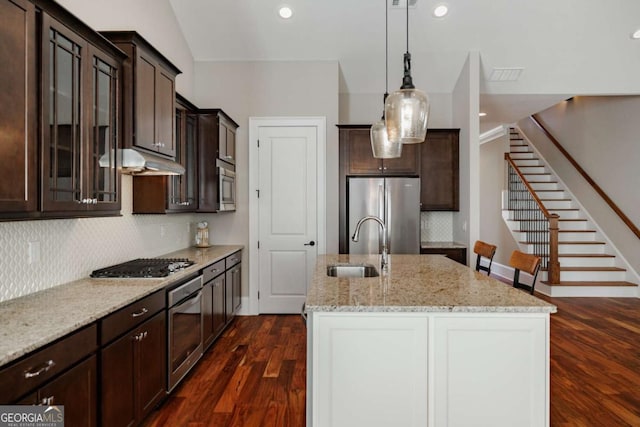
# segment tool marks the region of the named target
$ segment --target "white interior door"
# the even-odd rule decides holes
[[[259,131],[259,197],[258,201],[259,219],[259,313],[299,313],[305,298],[315,264],[317,253],[318,222],[317,213],[317,127],[305,126],[260,126]]]

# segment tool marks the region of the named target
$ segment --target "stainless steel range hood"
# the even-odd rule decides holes
[[[185,172],[185,168],[177,162],[149,153],[144,152],[129,148],[118,150],[118,159],[122,174],[139,175],[183,175]],[[107,167],[111,165],[110,157],[105,154],[99,160],[100,167]]]

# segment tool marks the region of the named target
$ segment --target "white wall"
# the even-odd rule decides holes
[[[563,102],[540,113],[539,116],[549,131],[582,167],[636,225],[640,227],[640,174],[637,169],[640,162],[640,96],[627,97],[576,97],[572,102]],[[529,119],[524,119],[517,124],[546,159],[551,167],[589,213],[636,272],[640,272],[640,241],[555,147]]]
[[[237,193],[238,201],[236,214],[217,215],[213,222],[213,243],[238,243],[249,244],[249,221],[248,202],[253,190],[248,188],[248,144],[256,141],[248,141],[249,117],[274,116],[325,116],[327,120],[326,184],[327,220],[327,236],[326,249],[328,253],[338,251],[338,132],[335,125],[338,121],[338,65],[336,61],[284,62],[195,62],[195,85],[198,90],[192,100],[198,107],[222,107],[240,126],[236,137],[237,145]]]
[[[506,135],[480,145],[479,161],[480,183],[480,227],[479,239],[497,246],[494,262],[504,265],[508,265],[510,254],[519,247],[502,218],[502,191],[505,187],[505,166],[504,153],[509,151],[509,137]],[[473,264],[476,255],[471,255]]]
[[[470,52],[455,86],[452,97],[452,119],[453,127],[460,128],[460,193],[460,212],[454,213],[453,228],[453,237],[455,241],[465,243],[472,249],[472,245],[479,237],[480,220],[479,209],[480,176],[479,171],[479,72],[479,52]],[[471,250],[467,250],[469,259]]]
[[[193,78],[193,57],[168,0],[120,0],[98,1],[76,0],[56,0],[60,4],[88,25],[97,31],[108,30],[135,30],[176,66],[183,72],[176,78],[176,88],[179,93],[189,98],[194,93]]]

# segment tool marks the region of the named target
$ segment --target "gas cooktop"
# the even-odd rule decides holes
[[[141,258],[93,271],[89,277],[98,278],[148,278],[165,277],[174,272],[182,270],[194,264],[194,262],[185,258]]]

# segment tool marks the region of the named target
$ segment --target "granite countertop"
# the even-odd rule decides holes
[[[425,241],[421,241],[421,248],[429,249],[433,248],[434,249],[466,249],[466,245],[456,242]]]
[[[380,255],[322,255],[318,257],[313,279],[306,301],[306,312],[466,312],[529,313],[556,313],[556,307],[525,292],[478,272],[441,255],[397,255],[391,254],[388,273],[379,277],[365,278],[340,278],[326,276],[327,265],[335,263],[370,263],[380,270]]]
[[[12,361],[103,317],[143,297],[194,275],[200,270],[237,251],[244,248],[239,245],[226,245],[207,248],[187,248],[163,255],[160,257],[185,258],[195,261],[194,265],[164,278],[127,278],[121,279],[85,278],[57,286],[35,293],[0,303],[0,366]]]

